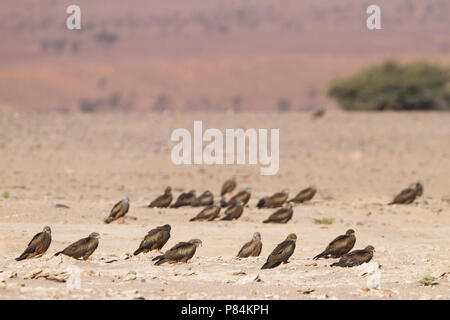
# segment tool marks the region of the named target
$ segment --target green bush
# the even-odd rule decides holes
[[[431,64],[426,62],[418,62],[404,65],[400,65],[393,61],[388,61],[382,65],[373,67],[365,70],[353,76],[338,80],[332,84],[328,91],[328,95],[336,100],[344,109],[353,110],[450,110],[450,68]]]

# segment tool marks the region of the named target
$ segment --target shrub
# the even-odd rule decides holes
[[[381,65],[364,70],[358,74],[342,79],[335,81],[330,87],[328,91],[328,95],[336,100],[344,109],[351,110],[440,110],[445,109],[450,110],[450,68],[431,64],[424,62],[418,62],[404,65],[400,65],[393,61],[389,61]]]

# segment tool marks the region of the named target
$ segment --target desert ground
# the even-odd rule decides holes
[[[140,113],[0,113],[0,193],[0,299],[450,299],[450,113],[349,113],[330,111],[322,118],[313,120],[309,113]],[[171,146],[170,133],[177,128],[193,129],[193,120],[203,120],[203,128],[280,128],[280,169],[276,176],[260,176],[259,165],[173,165],[170,158]],[[241,218],[234,221],[188,222],[201,208],[152,209],[144,207],[169,185],[174,189],[174,196],[194,187],[198,194],[208,189],[218,198],[222,182],[236,174],[239,189],[252,187],[252,197]],[[172,226],[171,236],[163,251],[180,242],[199,237],[204,243],[187,264],[166,264],[155,267],[151,261],[156,252],[129,257],[150,229],[167,223]],[[356,231],[356,248],[373,245],[376,251],[372,262],[354,268],[330,268],[335,259],[311,260],[333,239],[351,227]],[[312,201],[295,207],[293,219],[284,225],[263,224],[262,221],[275,209],[256,209],[256,202],[261,197],[289,187],[290,197],[311,184],[317,185],[318,193]],[[94,231],[101,234],[99,247],[87,262],[63,256],[53,257],[54,253]],[[288,264],[267,270],[259,270],[272,249],[291,232],[298,234],[297,247]],[[52,245],[42,257],[18,262],[13,259],[20,255],[28,243],[46,224],[52,228]],[[418,180],[424,183],[424,195],[410,205],[386,206],[401,189]],[[263,248],[260,257],[245,259],[234,258],[240,248],[256,230],[262,234]],[[114,204],[126,195],[130,197],[131,206],[126,218],[109,224],[103,222]],[[68,289],[69,270],[75,266],[81,270],[80,288]],[[426,276],[437,278],[432,285],[424,286],[419,281]],[[333,224],[315,224],[314,219],[334,218]],[[65,204],[70,208],[56,208],[55,203]]]

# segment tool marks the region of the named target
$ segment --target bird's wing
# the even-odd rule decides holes
[[[272,262],[275,261],[282,261],[284,260],[292,254],[295,248],[295,243],[291,241],[285,240],[276,247],[272,252],[268,258],[268,261]]]
[[[277,221],[284,220],[289,214],[289,210],[285,208],[282,208],[273,213],[268,219],[270,221]]]
[[[240,250],[238,254],[238,257],[247,257],[254,251],[256,247],[255,245],[255,241],[251,240],[243,245],[243,246]]]
[[[394,202],[403,202],[407,201],[416,195],[416,190],[415,190],[411,188],[407,188],[403,190],[394,198]]]
[[[287,200],[288,196],[288,194],[286,193],[280,192],[275,194],[270,197],[270,201],[278,205],[283,203]]]
[[[110,217],[114,217],[118,216],[119,218],[118,214],[121,214],[121,212],[124,208],[124,202],[121,200],[113,206],[112,211],[111,209]]]
[[[90,238],[83,238],[73,243],[67,247],[63,250],[63,253],[70,256],[80,257],[84,255],[84,254],[89,248],[89,242]]]
[[[222,196],[227,193],[232,192],[236,186],[236,182],[232,180],[227,180],[223,185],[221,191],[221,196]]]
[[[175,261],[181,260],[192,253],[192,251],[196,249],[195,245],[192,244],[187,242],[180,242],[173,247],[169,250],[163,255],[163,258],[170,260],[177,260]]]
[[[28,247],[34,247],[41,242],[44,236],[44,232],[39,232],[41,233],[38,233],[34,236],[30,242],[29,241]]]

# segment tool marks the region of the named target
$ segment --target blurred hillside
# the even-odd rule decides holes
[[[401,61],[424,59],[450,64],[450,0],[377,0],[382,10],[382,30],[370,31],[366,29],[366,9],[371,1],[262,0],[237,1],[213,0],[168,1],[142,0],[120,1],[116,0],[76,1],[82,10],[82,31],[70,31],[65,28],[66,8],[72,1],[48,0],[2,0],[0,6],[0,110],[77,110],[90,111],[128,109],[152,110],[298,110],[334,106],[326,96],[327,85],[335,78],[351,74],[369,65],[391,58]]]

